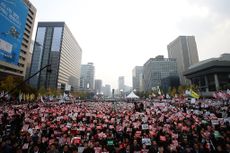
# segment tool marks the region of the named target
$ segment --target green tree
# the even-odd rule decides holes
[[[39,95],[44,96],[48,93],[47,92],[44,86],[43,85],[40,89],[39,87],[38,94],[41,94]]]
[[[11,91],[11,93],[10,94],[17,97],[19,93],[33,94],[36,95],[37,91],[29,85],[26,83],[24,83],[22,78],[10,76],[7,76],[5,79],[0,82],[0,89],[7,92]],[[18,88],[15,88],[16,87]]]
[[[16,87],[15,80],[13,76],[7,76],[5,79],[0,82],[1,89],[8,92],[14,88]]]
[[[178,90],[179,96],[183,96],[187,87],[186,86],[182,86],[182,85],[178,87]]]
[[[230,83],[228,83],[224,85],[223,88],[225,90],[230,89]]]
[[[173,97],[175,97],[176,92],[177,94],[177,89],[174,87],[173,87],[170,92],[170,96]]]
[[[141,98],[145,98],[149,96],[151,93],[151,92],[137,91],[134,93]]]
[[[62,94],[62,90],[60,89],[56,89],[56,93],[57,95],[55,96],[60,96]]]
[[[198,88],[199,89],[197,85],[193,84],[189,86],[189,89],[191,89],[195,92],[198,92]]]
[[[29,84],[25,83],[23,84],[22,84],[20,88],[20,92],[25,93],[27,93],[37,95],[37,90],[30,86]]]
[[[55,96],[55,97],[59,95],[58,90],[55,88],[49,88],[49,95],[54,96]]]

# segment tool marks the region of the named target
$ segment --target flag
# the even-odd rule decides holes
[[[158,94],[161,95],[161,91],[159,89]]]
[[[158,85],[158,94],[161,95],[161,91]]]
[[[21,102],[22,98],[22,93],[19,93],[19,102]]]
[[[191,97],[199,99],[200,95],[195,92],[191,89],[190,91],[190,95]]]
[[[185,95],[191,95],[191,92],[188,90],[186,90],[185,93]]]
[[[228,88],[227,91],[227,97],[230,98],[230,90]]]
[[[166,93],[166,98],[169,99],[171,98],[168,93],[167,95]]]
[[[230,90],[228,88],[227,90],[227,94],[230,95]]]
[[[179,97],[177,96],[179,95],[175,94],[175,98]]]
[[[0,98],[4,96],[4,91],[2,91],[0,95]]]
[[[33,101],[34,99],[34,94],[31,94],[30,97],[30,101]]]
[[[41,102],[44,103],[43,97],[41,95],[40,99],[41,97]]]
[[[30,95],[28,94],[26,94],[26,100],[29,101]]]

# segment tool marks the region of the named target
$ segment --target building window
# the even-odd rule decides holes
[[[224,90],[228,90],[226,89],[230,87],[227,87],[230,85],[228,85],[230,81],[229,75],[226,73],[220,73],[222,74],[218,74],[218,78],[220,89]]]
[[[62,29],[64,28],[60,27],[55,27],[54,29],[52,41],[51,51],[60,51],[61,42],[62,34]]]
[[[214,76],[214,74],[209,74],[211,75],[207,75],[208,85],[209,91],[216,91],[215,81]]]
[[[61,90],[65,90],[65,84],[61,83]]]
[[[39,27],[37,31],[36,43],[41,45],[42,47],[43,45],[45,36],[46,28],[44,27]]]

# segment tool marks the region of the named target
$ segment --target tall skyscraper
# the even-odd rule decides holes
[[[120,76],[118,79],[118,88],[120,92],[121,90],[124,91],[125,89],[125,80],[124,76]]]
[[[30,71],[32,58],[32,54],[34,45],[34,41],[32,40],[31,42],[30,49],[28,53],[28,56],[26,64],[26,70],[25,79],[28,79],[30,76]]]
[[[175,58],[177,63],[178,72],[180,80],[180,83],[183,85],[187,85],[189,84],[189,80],[186,79],[183,74],[184,72],[184,71],[188,70],[189,66],[199,62],[197,47],[196,43],[195,38],[194,36],[180,36],[173,41],[167,46],[168,50],[168,57],[171,58]]]
[[[102,80],[97,79],[96,81],[95,79],[95,90],[96,94],[101,94],[102,92]]]
[[[44,70],[30,80],[30,84],[34,87],[38,89],[42,87],[49,88],[56,88],[64,90],[67,87],[71,86],[71,90],[75,90],[79,88],[80,84],[80,69],[81,63],[82,51],[76,40],[67,26],[64,22],[39,22],[38,25],[34,47],[33,51],[32,62],[30,73],[31,75],[35,73],[44,67],[50,64],[51,65],[48,70]]]
[[[81,73],[80,84],[80,88],[83,90],[93,90],[94,88],[94,82],[95,68],[93,64],[94,63],[87,63],[89,64],[85,64],[81,65]]]
[[[133,85],[133,89],[137,91],[143,91],[143,66],[137,66],[133,69],[132,74],[132,79]]]
[[[177,71],[176,60],[174,59],[168,58],[164,58],[164,56],[158,56],[154,58],[151,58],[144,64],[143,69],[143,75],[144,87],[144,91],[151,91],[153,87],[161,86],[161,80],[170,76],[178,76]]]
[[[29,0],[18,0],[13,2],[1,1],[0,6],[0,21],[1,25],[0,32],[0,80],[4,78],[9,75],[16,76],[20,78],[25,78],[26,71],[29,53],[32,36],[35,19],[36,13],[36,8],[31,4]]]

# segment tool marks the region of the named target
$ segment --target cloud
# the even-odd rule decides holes
[[[192,0],[188,0],[188,2],[192,5],[194,5],[200,7],[204,7],[204,6],[209,8],[211,13],[214,15],[214,14],[225,19],[229,19],[230,15],[230,11],[229,7],[230,5],[230,1],[228,0],[200,0],[196,1]]]
[[[82,63],[94,62],[96,69],[96,77],[102,79],[104,83],[110,83],[113,87],[117,87],[117,78],[121,75],[127,76],[126,80],[131,86],[131,73],[133,68],[137,65],[142,65],[150,58],[160,54],[167,56],[167,45],[179,35],[195,35],[200,59],[204,59],[212,57],[218,57],[221,53],[230,51],[230,46],[228,41],[230,40],[230,9],[230,0],[96,0],[68,0],[68,2],[60,0],[30,0],[37,8],[37,21],[43,20],[50,21],[65,21],[83,50]]]
[[[225,52],[230,52],[230,46],[228,41],[230,36],[228,35],[230,32],[230,9],[228,8],[230,5],[230,0],[202,0],[196,1],[192,0],[188,0],[190,6],[186,13],[177,24],[178,29],[182,34],[189,35],[195,35],[198,48],[198,52],[199,54],[200,60],[206,59],[212,57],[217,57],[221,54]],[[208,51],[211,54],[207,54]]]

